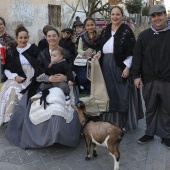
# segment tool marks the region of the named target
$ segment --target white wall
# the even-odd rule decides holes
[[[66,27],[68,24],[72,15],[73,11],[73,9],[69,7],[66,3],[63,2],[63,0],[0,0],[0,16],[4,18],[6,22],[7,26],[7,31],[10,35],[15,36],[14,31],[17,25],[21,23],[25,25],[25,26],[28,30],[30,34],[30,41],[31,43],[35,43],[37,44],[39,40],[42,36],[42,29],[47,23],[48,25],[48,4],[61,5],[61,19],[62,27]],[[66,2],[70,4],[68,5],[75,6],[77,1],[78,0],[66,0]],[[75,14],[74,18],[79,15],[83,20],[82,21],[85,19],[85,14],[81,13]]]

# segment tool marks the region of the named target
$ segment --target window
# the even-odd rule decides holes
[[[48,6],[48,10],[49,16],[48,14],[49,18],[49,24],[54,26],[57,27],[61,27],[61,6],[59,5],[53,5],[49,4]]]

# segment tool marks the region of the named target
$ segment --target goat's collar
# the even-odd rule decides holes
[[[87,122],[87,118],[85,118],[82,122],[82,127],[84,127]]]
[[[98,116],[90,116],[89,114],[85,114],[85,117],[81,124],[82,126],[82,128],[84,128],[88,122],[93,121],[94,122],[101,121],[100,117]]]

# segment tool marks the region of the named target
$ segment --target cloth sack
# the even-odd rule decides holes
[[[74,61],[74,65],[79,66],[86,66],[87,62],[91,57],[85,57],[79,54],[78,54],[75,59]]]
[[[100,66],[98,59],[92,59],[91,61],[92,65],[90,66],[95,68],[90,70],[93,72],[91,75],[92,76],[90,82],[91,80],[91,87],[90,96],[88,97],[81,97],[79,100],[83,101],[85,103],[86,107],[86,111],[91,115],[98,115],[101,113],[99,112],[104,112],[108,111],[109,105],[109,98],[106,87],[102,72]]]

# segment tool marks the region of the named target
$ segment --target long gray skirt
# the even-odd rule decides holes
[[[132,78],[125,79],[121,77],[122,72],[120,68],[118,68],[116,64],[114,59],[113,54],[105,54],[102,61],[101,67],[106,85],[106,86],[110,101],[109,104],[109,110],[107,113],[105,112],[101,114],[101,118],[105,121],[109,121],[115,123],[120,127],[122,128],[126,127],[126,130],[136,129],[138,125],[138,120],[142,118],[144,116],[142,104],[142,99],[141,94],[139,89],[138,89],[134,86]]]
[[[57,116],[58,115],[53,115],[49,120],[45,121],[44,122],[37,125],[34,125],[30,120],[29,115],[31,104],[30,99],[28,102],[28,97],[27,93],[23,95],[23,96],[19,103],[18,107],[15,110],[13,115],[8,123],[7,128],[5,131],[5,136],[7,140],[8,140],[15,145],[25,149],[28,148],[40,148],[49,146],[54,144],[55,143],[59,143],[68,146],[72,147],[76,147],[79,141],[80,131],[81,127],[79,121],[76,111],[74,111],[73,118],[73,119],[70,123],[66,123],[66,122],[63,117]],[[74,89],[75,99],[75,103],[77,103],[78,97],[78,89],[76,86]]]

